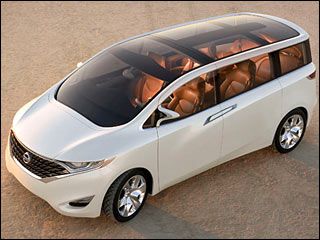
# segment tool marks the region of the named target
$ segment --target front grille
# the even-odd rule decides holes
[[[36,175],[42,178],[51,177],[65,174],[69,173],[64,167],[54,162],[45,159],[40,157],[34,153],[24,147],[16,138],[13,133],[12,131],[10,134],[10,148],[12,156],[24,167],[31,172]],[[23,159],[23,155],[27,152],[28,152],[31,160],[28,164]]]

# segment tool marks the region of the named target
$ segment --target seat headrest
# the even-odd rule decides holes
[[[166,64],[165,57],[162,56],[156,53],[152,52],[148,52],[148,54],[147,55],[162,67],[165,68],[166,68]]]
[[[269,42],[270,43],[276,42],[278,40],[270,36],[267,36],[269,35],[262,33],[257,34],[260,35],[258,36],[265,40]]]
[[[245,72],[249,72],[251,75],[254,74],[255,74],[256,68],[255,63],[253,61],[249,60],[241,62],[237,64],[235,65],[237,65],[237,69],[239,69]]]
[[[185,86],[189,87],[190,89],[198,91],[199,89],[199,85],[200,83],[205,81],[202,77],[198,77],[197,81],[196,79],[195,79],[185,84]]]

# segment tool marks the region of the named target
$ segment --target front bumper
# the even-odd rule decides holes
[[[46,183],[32,176],[10,155],[9,144],[7,144],[5,155],[6,165],[9,172],[13,174],[16,178],[24,187],[50,204],[55,210],[64,215],[76,217],[91,217],[91,218],[100,216],[102,203],[104,196],[112,181],[112,179],[108,179],[108,176],[112,176],[111,169],[107,168],[106,167],[88,172],[72,175],[54,180]],[[73,207],[69,205],[69,202],[87,197],[89,196],[94,196],[90,203],[84,207]]]

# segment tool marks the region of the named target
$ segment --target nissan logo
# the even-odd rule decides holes
[[[30,163],[32,159],[29,153],[30,152],[25,152],[23,155],[23,159],[22,159],[24,163],[29,164]]]

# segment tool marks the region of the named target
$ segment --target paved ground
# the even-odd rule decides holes
[[[314,60],[319,70],[319,4],[315,2],[256,2],[252,3],[236,2],[161,2],[73,3],[67,2],[51,3],[47,2],[35,3],[1,2],[1,159],[1,237],[30,238],[139,238],[168,237],[197,238],[319,238],[319,113],[317,109],[301,145],[293,152],[287,155],[281,155],[267,148],[237,159],[215,168],[168,189],[156,196],[149,198],[139,217],[128,223],[122,224],[115,223],[103,216],[95,219],[81,219],[62,216],[54,211],[47,203],[33,195],[19,184],[7,171],[4,164],[4,152],[7,136],[14,113],[25,103],[40,94],[72,70],[77,62],[85,60],[103,48],[121,39],[155,29],[183,22],[232,12],[245,11],[259,12],[282,17],[297,23],[310,33],[312,50]]]

